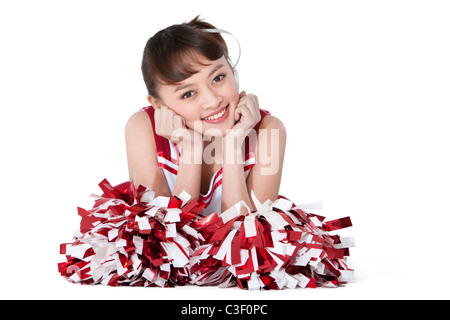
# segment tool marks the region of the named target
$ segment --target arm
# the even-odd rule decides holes
[[[152,125],[146,112],[139,111],[132,115],[126,125],[125,132],[129,177],[137,185],[143,185],[155,191],[156,196],[170,196],[171,192],[163,172],[159,167],[157,157],[157,153]],[[193,197],[198,197],[200,188],[201,176],[201,164],[194,160],[199,148],[194,149],[181,143],[180,148],[182,149],[180,162],[175,186],[172,194],[178,195],[183,191],[187,192]],[[157,134],[165,136],[167,131],[158,124],[167,123],[168,131],[173,132],[173,124],[174,115],[164,110],[162,115],[158,108],[155,112],[155,122]],[[180,125],[179,118],[175,125]],[[172,133],[167,135],[171,137]]]
[[[254,210],[247,188],[244,168],[243,149],[243,143],[249,131],[259,122],[261,117],[259,109],[259,105],[257,97],[253,95],[247,95],[242,91],[238,105],[235,111],[235,119],[238,120],[234,127],[231,129],[223,139],[223,160],[222,183],[222,212],[228,209],[240,201],[244,201],[251,210]],[[242,207],[241,214],[246,214],[247,210]]]
[[[256,143],[256,162],[249,175],[246,182],[245,177],[243,162],[242,144],[247,134],[240,134],[244,131],[254,127],[260,120],[259,105],[257,97],[252,95],[246,96],[244,91],[240,96],[240,101],[236,113],[236,118],[240,117],[239,121],[231,131],[225,136],[223,145],[224,155],[222,181],[223,188],[222,201],[222,211],[226,210],[238,202],[242,200],[248,205],[251,210],[256,209],[251,198],[251,192],[253,191],[257,199],[262,203],[269,199],[274,202],[277,198],[281,181],[286,142],[286,132],[284,126],[280,120],[273,116],[267,115],[260,125]],[[241,159],[242,161],[237,164],[236,159]],[[245,214],[247,210],[242,210],[241,214]]]
[[[257,141],[257,147],[256,162],[249,175],[246,182],[243,165],[235,162],[229,162],[228,164],[224,161],[222,182],[223,186],[222,205],[222,212],[242,200],[248,205],[251,210],[255,210],[256,208],[251,197],[252,190],[259,202],[264,203],[267,199],[274,201],[277,199],[281,181],[285,150],[286,142],[286,133],[285,128],[281,121],[275,117],[269,115],[265,117],[260,126]],[[239,157],[243,159],[242,148],[236,149],[224,147],[225,154]],[[242,214],[247,213],[243,211]]]
[[[174,188],[172,194],[178,196],[181,192],[185,191],[193,198],[198,198],[200,193],[202,166],[203,142],[201,135],[193,130],[186,127],[184,118],[165,106],[155,108],[155,130],[157,134],[166,138],[177,144],[181,153],[177,176]]]
[[[200,193],[201,182],[202,162],[197,160],[202,157],[202,149],[190,147],[189,146],[185,147],[180,147],[181,151],[181,156],[176,180],[173,192],[174,195],[178,195],[185,190],[192,198],[198,198]]]
[[[224,157],[222,175],[222,212],[230,208],[238,202],[243,201],[249,206],[250,210],[254,210],[247,189],[244,169],[243,158],[242,145],[231,139],[224,139],[223,144],[223,153]],[[240,214],[247,214],[246,210],[243,208]]]
[[[277,199],[281,181],[286,142],[286,131],[282,122],[277,118],[268,114],[263,120],[260,126],[257,141],[257,146],[256,163],[252,169],[248,177],[247,182],[248,193],[254,192],[259,202],[263,203],[268,199],[274,201]]]
[[[170,190],[164,175],[158,165],[157,154],[152,125],[146,112],[138,111],[130,117],[126,125],[125,132],[126,146],[129,177],[137,186],[142,185],[147,187],[155,191],[156,196],[170,196]]]

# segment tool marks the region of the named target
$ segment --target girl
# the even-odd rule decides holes
[[[130,181],[114,187],[105,180],[99,184],[104,193],[90,210],[78,209],[83,220],[73,242],[61,245],[61,253],[66,255],[67,261],[59,264],[59,273],[71,281],[92,284],[143,286],[172,286],[184,284],[230,286],[235,285],[248,289],[277,289],[301,287],[329,286],[334,287],[351,280],[352,274],[345,261],[351,241],[342,242],[337,235],[330,236],[327,232],[352,225],[348,217],[324,223],[324,217],[306,212],[278,194],[281,179],[286,140],[286,132],[281,121],[260,108],[257,97],[238,89],[237,73],[229,58],[226,44],[219,31],[211,24],[201,21],[197,17],[188,23],[170,26],[154,35],[146,44],[142,64],[142,71],[148,91],[148,100],[151,105],[133,114],[128,121],[125,130]]]
[[[171,26],[159,32],[147,42],[142,63],[142,71],[148,91],[148,100],[152,106],[133,115],[126,125],[126,142],[130,177],[138,185],[144,185],[155,191],[157,195],[178,195],[183,191],[206,202],[208,206],[202,213],[222,212],[242,200],[247,204],[249,210],[255,209],[249,192],[253,191],[258,199],[276,200],[279,190],[286,139],[286,133],[281,121],[267,112],[260,111],[257,96],[243,92],[239,93],[235,70],[229,59],[226,44],[220,34],[208,32],[215,27],[196,18],[188,23]],[[256,149],[261,154],[267,154],[267,150],[273,150],[269,157],[264,157],[265,164],[254,152],[245,153]],[[269,174],[264,174],[264,167],[277,167]],[[255,133],[255,139],[248,139],[246,146],[245,139],[249,133]],[[264,139],[259,139],[258,131],[264,131]]]

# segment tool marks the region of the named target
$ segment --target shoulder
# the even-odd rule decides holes
[[[282,136],[286,136],[286,130],[284,125],[282,121],[278,118],[270,114],[268,114],[263,118],[259,127],[259,130],[263,129],[266,130],[278,130],[279,132]]]
[[[285,127],[281,120],[276,117],[272,115],[268,114],[262,120],[257,133],[257,145],[260,150],[265,150],[269,149],[276,148],[280,150],[284,150],[286,146],[286,142],[287,138],[286,131]],[[280,156],[285,152],[277,152]]]
[[[145,110],[139,110],[130,116],[126,124],[125,129],[125,134],[127,138],[141,138],[145,136],[149,137],[153,137],[153,131],[152,124],[150,120],[149,116]]]
[[[139,110],[131,115],[126,124],[126,128],[127,132],[129,130],[138,128],[143,127],[147,127],[151,128],[151,122],[148,115],[146,111],[142,110]]]

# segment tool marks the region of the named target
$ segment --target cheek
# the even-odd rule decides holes
[[[227,100],[229,100],[232,107],[235,107],[239,101],[239,91],[235,81],[233,81],[228,85],[226,86],[225,93]]]
[[[189,112],[185,112],[181,114],[180,112],[180,114],[186,121],[186,127],[189,129],[191,129],[200,133],[201,133],[202,129],[201,128],[202,122],[200,119],[200,114],[197,112],[191,111]]]
[[[178,101],[175,100],[171,100],[173,101],[167,101],[167,105],[172,111],[178,115],[179,115],[185,119],[187,123],[197,119],[196,116],[195,106],[191,105],[181,104],[180,105]]]

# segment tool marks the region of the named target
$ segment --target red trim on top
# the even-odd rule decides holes
[[[255,163],[244,166],[244,171],[247,171],[251,169],[255,164],[253,164]]]
[[[177,175],[177,170],[171,167],[166,164],[162,163],[159,162],[158,164],[160,168],[164,169],[170,172],[175,175]]]
[[[151,121],[157,152],[159,154],[160,152],[164,154],[166,158],[171,156],[171,152],[169,140],[161,136],[157,135],[155,129],[154,109],[152,106],[148,106],[141,109],[147,113]]]
[[[220,168],[216,173],[213,178],[213,185],[211,189],[212,190],[208,190],[209,192],[205,195],[200,194],[199,198],[208,205],[209,205],[210,202],[215,191],[222,183],[222,178],[217,179],[222,175],[222,168]]]
[[[174,159],[169,156],[163,152],[159,152],[158,151],[157,156],[163,158],[168,161],[178,166],[179,164],[179,159]]]

